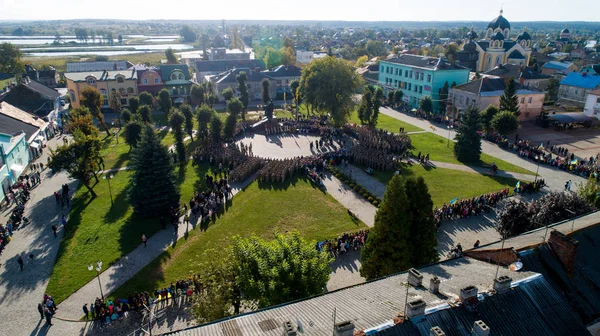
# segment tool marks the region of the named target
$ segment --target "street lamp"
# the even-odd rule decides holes
[[[102,300],[104,300],[104,299],[101,282],[99,276],[100,272],[102,269],[102,261],[98,260],[95,267],[90,263],[89,262],[88,269],[90,271],[91,271],[95,270],[97,274],[97,277],[100,289]]]
[[[447,127],[448,129],[448,139],[447,146],[449,149],[450,138],[450,133],[452,128],[453,130],[454,126],[449,124]]]
[[[107,180],[108,184],[110,197],[111,201],[111,207],[113,204],[113,200],[111,188],[110,181],[114,176],[113,174],[108,174],[110,175],[105,175],[104,174],[103,179]]]

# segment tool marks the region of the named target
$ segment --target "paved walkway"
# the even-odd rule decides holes
[[[375,215],[377,208],[370,203],[361,196],[356,193],[350,188],[334,176],[327,172],[325,172],[323,182],[327,192],[346,208],[350,210],[353,214],[364,222],[368,227],[373,227]]]

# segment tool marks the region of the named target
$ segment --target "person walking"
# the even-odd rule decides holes
[[[90,311],[92,319],[95,319],[95,305],[93,301],[90,306]]]
[[[44,317],[44,311],[43,306],[41,302],[39,302],[38,305],[38,311],[40,314],[40,319],[43,319]]]
[[[51,326],[53,325],[52,322],[52,317],[53,315],[51,311],[47,308],[44,309],[44,314],[46,318],[46,323]]]
[[[88,310],[87,303],[85,303],[82,308],[82,309],[84,313],[86,321],[87,320],[89,319],[89,312]]]
[[[52,223],[52,228],[51,226],[55,239],[57,236],[57,227],[53,224]]]
[[[62,227],[66,227],[67,223],[67,221],[65,215],[63,213],[61,220],[61,224],[64,226]]]
[[[20,270],[22,273],[24,264],[22,257],[20,255],[17,260],[18,265],[19,264]]]
[[[145,234],[143,234],[141,240],[142,238],[142,241],[144,245],[144,247],[147,247],[147,236],[146,238]]]

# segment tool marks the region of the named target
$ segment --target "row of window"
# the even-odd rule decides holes
[[[87,83],[90,85],[95,85],[96,81],[97,80],[93,77],[89,77],[88,79],[87,77]],[[124,77],[120,76],[119,75],[116,79],[117,83],[124,83]]]
[[[130,87],[125,90],[124,88],[120,88],[119,91],[119,93],[123,95],[128,94],[132,94],[134,93],[134,89]],[[107,91],[104,89],[100,89],[101,94],[105,96],[107,95]],[[116,89],[114,88],[110,90],[112,91],[110,92],[116,92]]]
[[[469,104],[469,99],[463,96],[460,96],[459,99],[459,103],[462,104],[464,103]],[[525,97],[521,97],[520,102],[522,104],[524,104],[526,100],[525,101]],[[531,104],[532,102],[532,97],[529,97],[528,99],[528,103]],[[472,104],[476,104],[476,100],[474,99],[472,99]]]
[[[147,85],[149,83],[147,78],[144,78],[142,81],[142,83]],[[159,78],[154,78],[154,84],[159,84],[160,82]]]
[[[390,86],[401,89],[415,92],[421,94],[422,94],[423,90],[423,86],[421,85],[413,85],[412,83],[399,81],[395,79],[387,78],[386,79],[386,86]]]
[[[424,72],[421,72],[415,71],[414,74],[412,70],[404,70],[404,76],[404,77],[412,79],[424,81],[425,76]],[[396,68],[391,67],[382,65],[380,71],[388,74],[392,74],[396,76],[402,76],[403,74],[403,73],[402,69]],[[431,82],[432,78],[431,74],[427,74],[427,82]]]

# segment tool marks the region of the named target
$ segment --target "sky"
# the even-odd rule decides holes
[[[504,9],[504,16],[510,21],[600,21],[600,0],[498,0],[494,1],[462,0],[451,1],[445,0],[379,0],[375,1],[353,0],[240,0],[180,0],[171,2],[152,0],[104,0],[100,1],[84,0],[0,0],[0,20],[38,20],[94,18],[143,20],[160,19],[200,20],[205,19],[289,20],[346,21],[489,21],[496,17],[501,7]]]

